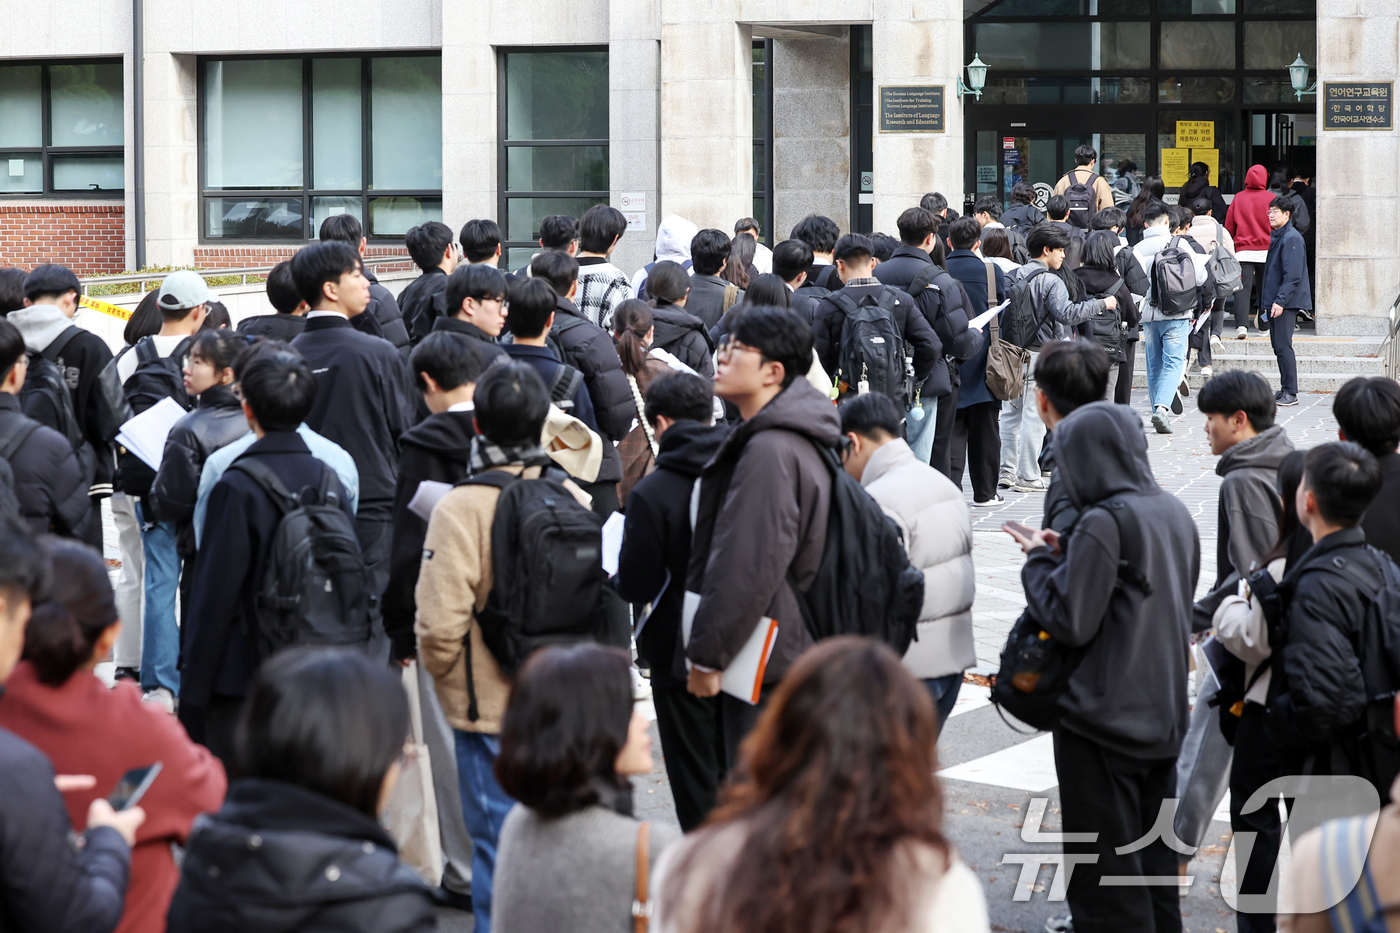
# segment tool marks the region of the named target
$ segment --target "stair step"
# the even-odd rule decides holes
[[[1300,372],[1298,378],[1300,392],[1335,392],[1339,389],[1356,374],[1320,374]],[[1264,377],[1272,387],[1277,388],[1281,382],[1279,373],[1275,371],[1260,371],[1260,375]],[[1186,378],[1194,393],[1206,380],[1197,373],[1189,373]],[[1134,372],[1133,388],[1143,390],[1147,388],[1145,372]],[[1186,403],[1189,408],[1194,403],[1187,398]]]
[[[1305,337],[1296,333],[1292,344],[1297,357],[1334,356],[1374,357],[1379,353],[1382,338]],[[1228,328],[1222,336],[1222,353],[1236,355],[1273,357],[1274,353],[1268,337],[1251,337],[1245,340],[1234,339]]]
[[[1358,357],[1324,356],[1310,357],[1298,356],[1296,362],[1300,373],[1305,372],[1320,374],[1379,375],[1384,374],[1384,361],[1377,357]],[[1276,357],[1244,356],[1229,354],[1214,354],[1211,365],[1217,370],[1237,369],[1259,371],[1278,371]]]

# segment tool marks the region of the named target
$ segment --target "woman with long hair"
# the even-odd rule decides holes
[[[737,234],[731,242],[731,251],[724,269],[720,272],[720,277],[733,284],[742,290],[747,289],[752,278],[758,274],[753,264],[753,259],[756,253],[757,241],[746,234]]]
[[[622,462],[623,475],[618,486],[619,503],[624,507],[630,490],[640,479],[654,470],[659,447],[650,423],[645,418],[645,393],[654,380],[670,370],[669,364],[649,353],[655,333],[653,309],[647,302],[639,299],[627,299],[616,308],[612,324],[618,355],[632,394],[636,411],[636,424],[616,447]]]
[[[1143,180],[1142,186],[1137,195],[1130,204],[1127,213],[1127,226],[1124,232],[1130,246],[1135,246],[1142,238],[1145,225],[1145,213],[1149,204],[1155,201],[1161,202],[1165,194],[1165,187],[1161,177],[1149,176]]]
[[[1122,360],[1116,361],[1118,371],[1113,393],[1115,403],[1130,404],[1135,351],[1140,320],[1140,315],[1131,293],[1117,269],[1116,252],[1120,244],[1117,236],[1110,231],[1100,230],[1090,234],[1086,242],[1083,264],[1073,272],[1086,295],[1099,298],[1111,293],[1118,299],[1117,312],[1103,312],[1110,315],[1117,314],[1126,326]]]
[[[493,925],[513,933],[611,933],[628,927],[632,917],[640,833],[644,833],[648,870],[681,833],[668,823],[643,824],[633,816],[633,777],[653,770],[648,719],[634,706],[629,657],[619,650],[585,642],[576,646],[543,648],[528,660],[515,680],[504,715],[495,772],[502,789],[519,802],[505,819],[492,886]]]
[[[1021,266],[1015,260],[1012,252],[1010,239],[1007,234],[1005,228],[984,229],[981,248],[983,256],[997,265],[1005,275],[1017,271]]]
[[[938,930],[978,933],[989,929],[985,901],[977,878],[958,857],[943,832],[942,796],[935,773],[938,724],[930,694],[888,647],[867,639],[840,637],[821,641],[797,660],[740,750],[740,759],[709,822],[664,855],[655,880],[658,902],[655,915],[660,933],[775,933],[798,930],[808,933],[899,933]]]

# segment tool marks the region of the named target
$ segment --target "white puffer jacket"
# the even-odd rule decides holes
[[[927,679],[961,672],[976,664],[971,612],[975,589],[970,512],[963,495],[951,481],[927,464],[919,462],[906,442],[897,438],[874,451],[860,479],[863,487],[899,525],[911,563],[925,574],[924,602],[917,631],[918,636],[904,656],[904,666],[917,677]]]

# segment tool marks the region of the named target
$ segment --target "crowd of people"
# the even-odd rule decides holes
[[[414,226],[404,244],[421,273],[396,296],[367,273],[360,224],[342,214],[266,279],[271,312],[231,323],[196,272],[174,272],[133,311],[120,354],[72,323],[81,286],[63,266],[0,271],[0,588],[1,929],[431,930],[437,904],[471,909],[478,933],[655,925],[661,930],[989,930],[984,893],[943,829],[935,744],[976,659],[971,508],[1005,502],[997,488],[1044,494],[1043,527],[1005,526],[1026,552],[1024,622],[1056,662],[1053,726],[1067,854],[1077,856],[1061,930],[1180,930],[1176,885],[1124,885],[1113,878],[1176,878],[1228,786],[1233,828],[1260,834],[1240,873],[1242,894],[1267,890],[1282,836],[1277,811],[1244,805],[1265,784],[1291,774],[1356,775],[1386,800],[1399,768],[1386,652],[1399,499],[1400,387],[1382,378],[1353,380],[1336,398],[1340,441],[1297,453],[1275,416],[1297,393],[1236,369],[1210,377],[1197,397],[1221,476],[1215,585],[1197,602],[1201,539],[1187,509],[1157,484],[1130,389],[1140,326],[1156,431],[1179,409],[1191,330],[1206,376],[1228,300],[1250,307],[1239,269],[1261,231],[1237,197],[1221,223],[1209,189],[1184,208],[1148,198],[1120,210],[1086,146],[1042,214],[1019,190],[1012,210],[986,197],[962,218],[935,192],[897,217],[898,237],[844,233],[830,218],[809,215],[769,251],[751,217],[728,233],[668,217],[657,230],[655,260],[630,276],[611,261],[627,221],[611,206],[540,222],[540,249],[521,270],[500,269],[502,233],[492,220]],[[1281,359],[1309,287],[1294,197],[1280,193],[1265,206],[1274,241],[1257,278]],[[909,624],[864,628],[870,609],[828,631],[833,554],[892,540],[902,587],[875,614]],[[630,779],[655,767],[637,693],[649,690],[680,829],[634,817]],[[413,784],[437,855],[406,865],[380,819]],[[172,402],[181,410],[155,463],[139,454],[123,427]],[[115,810],[104,793],[127,774],[159,762],[142,802]],[[122,563],[114,586],[101,559],[101,502],[108,497]],[[1188,697],[1193,641],[1211,631],[1208,649],[1194,709]],[[1176,797],[1174,836],[1133,845]],[[1240,931],[1273,929],[1273,912],[1239,913]],[[94,671],[110,657],[118,683],[108,691]]]

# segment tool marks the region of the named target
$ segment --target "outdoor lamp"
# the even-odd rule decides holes
[[[980,55],[975,54],[973,61],[966,66],[969,83],[965,85],[959,75],[957,85],[957,93],[959,97],[971,93],[979,100],[985,86],[986,74],[988,66],[980,61]]]
[[[1309,88],[1308,83],[1310,68],[1299,53],[1294,62],[1288,66],[1291,84],[1295,92],[1296,99],[1301,100],[1302,95],[1316,92],[1316,82]]]

